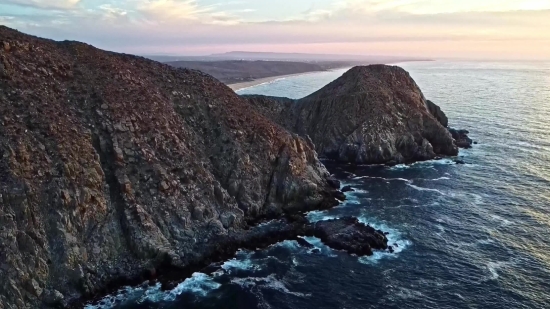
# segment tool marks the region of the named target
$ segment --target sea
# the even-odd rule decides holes
[[[285,241],[260,251],[239,251],[235,258],[224,262],[212,273],[196,273],[170,291],[161,291],[159,286],[145,287],[128,287],[104,299],[101,304],[87,305],[85,309],[102,308],[290,308],[310,309],[333,308],[550,308],[550,62],[461,62],[433,61],[398,63],[414,78],[426,97],[440,106],[449,118],[451,127],[468,130],[477,144],[471,149],[460,151],[459,156],[466,164],[460,165],[448,159],[391,167],[337,165],[326,161],[327,168],[344,184],[352,186],[356,192],[346,193],[348,200],[334,209],[308,213],[309,220],[316,221],[345,216],[355,216],[365,223],[388,232],[389,244],[395,247],[395,253],[377,252],[372,257],[359,257],[332,250],[315,238],[305,238],[320,250],[302,248],[294,241]],[[239,94],[261,94],[299,98],[310,94],[343,74],[346,69],[283,78],[241,90]]]

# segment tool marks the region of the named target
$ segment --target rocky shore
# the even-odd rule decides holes
[[[79,298],[103,293],[109,286],[130,281],[146,271],[161,267],[183,268],[219,255],[222,248],[235,248],[246,238],[248,223],[262,217],[328,207],[336,204],[334,196],[337,191],[326,181],[329,175],[309,142],[286,131],[250,108],[248,104],[222,83],[201,72],[175,68],[139,57],[106,52],[78,42],[55,42],[26,35],[5,27],[0,27],[0,229],[0,277],[10,279],[0,281],[0,302],[3,308],[37,308],[45,304],[58,306]]]
[[[358,164],[396,164],[427,160],[442,156],[457,156],[459,147],[466,147],[467,135],[454,135],[447,129],[448,119],[438,106],[426,99],[417,85],[407,72],[400,67],[383,65],[370,65],[352,68],[341,77],[314,93],[304,98],[297,100],[285,98],[251,95],[243,97],[261,113],[290,131],[298,134],[311,141],[320,156],[340,162]]]
[[[430,112],[418,87],[401,68],[382,66],[358,67],[313,95],[298,101],[283,98],[241,97],[212,77],[198,71],[179,69],[143,58],[103,51],[82,43],[66,41],[58,42],[36,38],[0,25],[0,241],[0,278],[10,278],[0,281],[0,308],[79,307],[82,302],[115,290],[122,285],[138,284],[146,280],[160,280],[167,284],[174,278],[182,279],[214,262],[231,258],[239,248],[261,248],[286,239],[297,239],[301,236],[317,236],[330,246],[359,255],[372,254],[372,250],[389,250],[384,234],[349,217],[310,225],[303,216],[306,211],[330,209],[346,197],[319,159],[315,148],[324,156],[345,162],[364,163],[408,162],[457,153],[457,144],[448,130]],[[456,131],[458,140],[468,141],[465,131]],[[275,220],[268,224],[257,225],[268,220]]]

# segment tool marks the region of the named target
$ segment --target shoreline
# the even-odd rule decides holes
[[[244,89],[254,87],[259,85],[264,84],[270,83],[279,79],[285,79],[283,78],[293,77],[311,74],[325,72],[329,72],[346,68],[350,69],[354,66],[345,66],[321,71],[310,71],[299,73],[288,74],[271,76],[271,77],[260,78],[245,82],[225,84],[235,92]],[[434,60],[418,60],[416,61],[402,61],[396,62],[384,63],[382,64],[389,65],[398,65],[401,63],[413,62],[436,61]],[[369,64],[363,64],[366,65],[371,65],[376,63],[371,63]]]
[[[278,75],[269,77],[261,78],[246,82],[242,82],[230,84],[226,84],[234,91],[238,91],[243,89],[252,87],[272,82],[279,79],[285,79],[283,78],[293,77],[323,72],[328,72],[342,68],[335,69],[322,71],[312,71],[282,75]]]

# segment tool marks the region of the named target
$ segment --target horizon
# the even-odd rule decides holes
[[[337,0],[297,1],[283,0],[276,3],[265,0],[218,1],[214,0],[0,0],[0,23],[25,33],[56,40],[72,40],[84,42],[105,50],[142,55],[187,56],[204,56],[235,51],[284,53],[352,55],[363,56],[427,58],[437,60],[535,60],[550,60],[550,33],[544,29],[550,29],[550,0],[487,0],[482,2],[469,0],[459,2],[448,0]]]

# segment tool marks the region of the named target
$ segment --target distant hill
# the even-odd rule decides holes
[[[239,51],[233,51],[231,52],[200,56],[178,56],[154,55],[144,56],[158,62],[191,61],[212,61],[235,60],[247,60],[251,61],[255,60],[276,61],[318,62],[333,62],[335,61],[356,62],[364,64],[381,63],[393,63],[407,61],[426,61],[432,59],[413,57],[387,56],[373,55],[347,55],[325,54],[295,53],[281,53],[261,52]]]
[[[348,61],[374,63],[388,63],[406,61],[418,61],[431,60],[426,58],[410,57],[383,56],[377,55],[349,55],[345,54],[341,55],[333,54],[322,54],[300,53],[283,53],[261,52],[237,51],[218,54],[214,54],[210,56],[211,58],[226,59],[251,60],[268,60],[291,61],[304,61],[308,62],[329,61]]]
[[[308,72],[323,71],[340,67],[351,66],[349,62],[321,62],[317,63],[284,61],[253,61],[228,60],[224,61],[182,61],[168,62],[166,63],[175,67],[199,70],[213,76],[224,83],[228,84],[251,81],[257,79],[275,76],[303,73]]]

